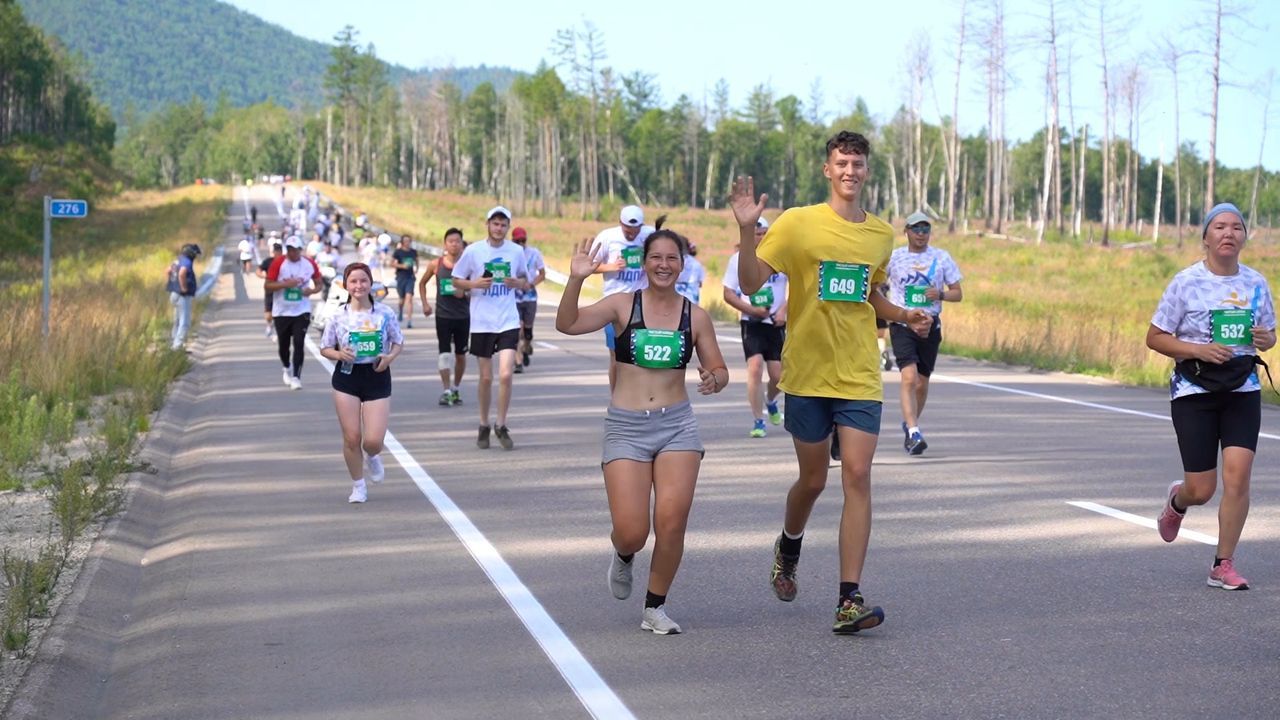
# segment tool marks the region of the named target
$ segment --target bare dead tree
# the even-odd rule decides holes
[[[1101,209],[1102,229],[1101,245],[1109,246],[1109,235],[1113,218],[1113,151],[1111,139],[1112,128],[1111,123],[1113,103],[1113,95],[1111,87],[1110,68],[1108,64],[1107,21],[1105,1],[1098,4],[1098,28],[1103,90],[1103,117],[1104,121],[1102,163],[1103,167],[1102,180],[1102,205]]]
[[[932,68],[928,38],[918,34],[916,42],[911,43],[914,48],[907,61],[907,68],[910,79],[910,100],[908,111],[911,124],[908,156],[903,160],[909,163],[908,186],[910,194],[909,201],[914,208],[923,208],[927,203],[927,180],[924,165],[923,140],[923,121],[920,110],[924,103],[924,88],[926,80],[931,80]]]
[[[1152,224],[1152,238],[1153,244],[1158,244],[1159,238],[1159,231],[1161,216],[1162,193],[1163,181],[1163,159],[1164,145],[1163,140],[1161,140],[1159,154],[1157,159],[1158,164],[1155,197]]]
[[[1265,98],[1262,113],[1262,124],[1258,160],[1253,178],[1248,222],[1250,226],[1256,226],[1257,205],[1265,144],[1268,127],[1268,118],[1270,110],[1270,103],[1274,86],[1275,74],[1274,68],[1270,68],[1263,81],[1265,88],[1263,92]]]
[[[1173,40],[1169,39],[1172,33],[1161,42],[1159,53],[1164,64],[1170,72],[1172,83],[1174,103],[1174,164],[1175,224],[1177,232],[1178,247],[1182,247],[1183,237],[1183,203],[1181,161],[1180,116],[1180,98],[1179,61],[1192,51],[1179,49]]]
[[[960,0],[957,39],[955,46],[956,60],[953,81],[953,103],[949,131],[945,134],[946,140],[944,147],[946,159],[947,195],[945,199],[948,218],[948,232],[954,233],[956,229],[957,201],[959,178],[959,161],[961,149],[958,133],[958,117],[960,82],[966,38],[966,18],[967,0]]]
[[[1049,47],[1049,54],[1046,75],[1046,116],[1044,164],[1036,232],[1036,244],[1042,243],[1046,222],[1046,216],[1049,209],[1049,198],[1056,173],[1060,165],[1058,155],[1060,148],[1058,110],[1058,58],[1057,54],[1058,32],[1055,4],[1054,0],[1048,0],[1048,23],[1045,36]],[[1061,191],[1059,183],[1057,197],[1059,213],[1061,205]]]
[[[985,52],[984,63],[986,71],[988,103],[988,137],[984,203],[987,227],[998,233],[1003,229],[1006,202],[1007,176],[1006,150],[1004,138],[1004,102],[1007,89],[1005,19],[1004,0],[990,0],[990,13],[981,43]]]

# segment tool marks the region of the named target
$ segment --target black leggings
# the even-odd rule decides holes
[[[290,347],[292,343],[292,370],[294,377],[300,378],[304,357],[306,333],[310,325],[311,314],[307,313],[302,315],[290,317],[274,316],[273,320],[277,334],[279,356],[283,367],[287,368],[291,367],[290,358]]]

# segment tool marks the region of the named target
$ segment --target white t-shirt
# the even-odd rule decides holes
[[[683,269],[677,281],[676,288],[677,292],[695,304],[699,304],[701,288],[705,281],[706,275],[705,268],[694,256],[686,254],[683,259]]]
[[[526,276],[531,283],[538,276],[539,272],[545,269],[545,261],[541,252],[536,248],[526,245],[524,249],[526,260]],[[528,291],[515,290],[517,302],[536,302],[539,297],[535,288]]]
[[[254,260],[256,253],[256,243],[252,240],[246,237],[239,241],[238,246],[241,261]]]
[[[308,283],[304,282],[297,289],[297,293],[291,292],[292,288],[274,291],[272,315],[278,317],[295,317],[310,313],[312,309],[311,298],[299,292],[307,287]],[[290,262],[286,256],[279,256],[268,272],[268,280],[281,281],[299,278],[310,281],[318,275],[318,270],[313,261],[304,257],[295,262]]]
[[[950,285],[961,282],[962,275],[956,264],[947,251],[929,245],[922,253],[912,253],[907,245],[895,249],[892,253],[887,266],[887,280],[889,287],[889,300],[900,307],[908,307],[905,296],[907,286],[922,286],[933,287],[940,292]],[[942,303],[940,299],[920,308],[937,317],[942,311]]]
[[[492,285],[486,290],[470,289],[470,328],[472,333],[497,333],[519,328],[520,322],[514,289],[495,279]],[[519,245],[507,239],[496,248],[487,240],[470,244],[463,252],[452,271],[452,277],[473,280],[481,279],[487,267],[492,271],[504,266],[510,276],[527,278],[527,262],[524,251]]]
[[[1275,330],[1276,318],[1272,297],[1265,276],[1241,263],[1237,274],[1232,276],[1214,275],[1201,261],[1179,272],[1168,285],[1152,318],[1151,324],[1183,341],[1204,345],[1214,340],[1213,321],[1215,310],[1253,310],[1252,326]],[[1171,399],[1209,391],[1181,377],[1175,368],[1170,378]],[[1256,371],[1236,392],[1251,392],[1261,390]],[[1241,344],[1233,346],[1234,355],[1256,354],[1256,347]]]
[[[629,265],[622,270],[604,273],[603,292],[605,297],[619,293],[629,293],[646,288],[648,283],[643,267],[643,242],[654,230],[653,226],[642,226],[634,241],[628,242],[620,226],[614,226],[601,231],[596,237],[592,245],[592,257],[602,256],[604,264],[612,263],[625,256]]]
[[[773,324],[772,315],[778,312],[786,301],[788,281],[787,276],[782,273],[775,273],[770,276],[754,296],[745,295],[741,291],[738,269],[739,265],[739,255],[736,251],[731,257],[727,265],[723,282],[724,287],[737,294],[743,301],[756,306],[761,306],[768,301],[770,316],[763,319],[741,313],[741,320],[749,322],[762,322],[768,324]]]

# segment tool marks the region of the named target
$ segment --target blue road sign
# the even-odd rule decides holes
[[[55,218],[83,218],[87,216],[88,210],[88,204],[86,200],[63,199],[53,199],[50,203],[50,217]]]

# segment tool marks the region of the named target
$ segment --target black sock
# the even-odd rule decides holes
[[[650,591],[646,591],[645,608],[656,608],[661,606],[665,603],[666,597],[665,595],[658,595]]]
[[[793,539],[786,536],[785,530],[781,536],[780,550],[783,555],[792,556],[799,556],[803,539],[803,534],[798,538]]]
[[[1213,567],[1217,567],[1221,565],[1221,563],[1226,559],[1224,558],[1219,558],[1215,557],[1215,559]]]
[[[1170,498],[1170,506],[1179,514],[1185,514],[1187,509],[1188,508],[1179,508],[1176,503],[1176,496]]]
[[[851,599],[858,593],[859,587],[859,583],[855,582],[847,582],[841,581],[839,591],[840,595],[839,600],[840,603],[847,599]]]
[[[633,553],[625,555],[618,553],[618,557],[624,564],[629,564],[633,561],[635,554]]]

